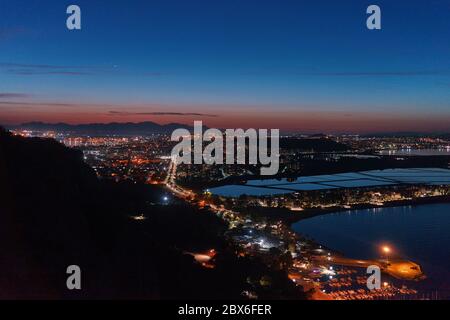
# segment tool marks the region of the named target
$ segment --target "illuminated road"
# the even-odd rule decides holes
[[[179,197],[188,200],[194,197],[195,195],[193,192],[182,188],[175,183],[177,166],[175,159],[172,157],[169,165],[168,172],[167,176],[164,182],[165,186],[172,192]]]
[[[171,161],[169,165],[168,172],[167,176],[164,182],[165,186],[173,193],[177,196],[187,201],[194,199],[196,195],[193,191],[185,189],[182,187],[176,184],[177,160],[173,157],[171,157]],[[219,207],[211,203],[207,203],[210,209],[215,213],[219,212],[219,211],[223,214],[223,218],[230,223],[232,221],[229,219],[231,217],[234,221],[239,220],[237,213],[222,207]]]
[[[375,265],[380,267],[381,271],[390,275],[396,278],[406,280],[411,280],[420,279],[424,277],[424,275],[419,265],[411,261],[403,260],[388,260],[388,264],[386,260],[364,260],[352,259],[339,256],[332,256],[328,261],[328,257],[322,256],[314,256],[313,259],[320,262],[332,263],[340,265],[356,267],[361,267],[366,268],[371,265]]]

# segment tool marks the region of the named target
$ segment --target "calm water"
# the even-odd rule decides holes
[[[448,274],[450,270],[450,204],[432,204],[430,205],[397,207],[393,208],[382,208],[344,212],[314,217],[294,224],[292,228],[297,232],[310,237],[327,247],[340,252],[349,257],[358,258],[380,258],[380,245],[389,244],[393,249],[393,255],[419,262],[428,278],[417,285],[420,290],[439,290],[442,297],[450,298],[450,278]]]
[[[387,155],[408,156],[434,156],[441,155],[450,156],[450,148],[446,148],[442,149],[412,149],[390,150],[384,150],[379,152],[380,155]]]

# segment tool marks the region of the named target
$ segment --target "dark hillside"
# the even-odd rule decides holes
[[[197,209],[175,199],[171,205],[157,205],[165,191],[157,187],[124,182],[118,183],[97,179],[94,171],[84,163],[81,152],[66,147],[52,140],[23,138],[0,130],[0,298],[57,299],[85,298],[90,299],[104,298],[113,299],[158,299],[189,298],[193,299],[240,298],[241,291],[250,289],[258,291],[257,287],[249,288],[248,277],[258,278],[269,275],[273,280],[273,289],[264,288],[260,297],[297,297],[301,296],[284,274],[270,270],[260,262],[250,258],[237,258],[232,247],[223,239],[224,223],[210,212]],[[216,269],[203,268],[184,252],[204,250],[214,248],[218,251]],[[70,265],[79,265],[82,271],[82,291],[71,291],[66,289],[66,268]],[[142,213],[147,219],[142,221],[136,221],[129,218]]]

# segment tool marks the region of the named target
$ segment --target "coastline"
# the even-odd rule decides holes
[[[444,195],[446,196],[427,197],[423,198],[419,198],[408,200],[401,200],[386,202],[381,206],[370,204],[361,204],[355,205],[350,208],[345,208],[341,206],[332,207],[326,208],[321,208],[307,209],[303,211],[293,214],[291,210],[289,216],[284,213],[278,217],[284,222],[290,225],[299,221],[317,216],[333,213],[361,210],[392,207],[413,206],[441,203],[450,203],[450,195]]]
[[[421,282],[429,277],[424,271],[422,265],[416,261],[407,259],[407,260],[397,258],[389,260],[390,265],[386,266],[384,259],[378,259],[374,257],[368,258],[368,260],[356,258],[349,258],[345,252],[341,252],[333,248],[328,247],[313,239],[305,238],[306,241],[313,247],[326,250],[332,256],[320,255],[312,255],[312,260],[320,266],[320,264],[333,264],[355,270],[366,267],[370,265],[379,265],[382,273],[391,277],[393,283],[391,283],[392,288],[400,288],[400,284],[405,284],[409,290],[415,294],[426,293],[427,285],[416,285],[415,282]],[[450,196],[441,196],[389,202],[382,206],[366,205],[355,206],[350,209],[339,207],[328,208],[324,210],[308,210],[300,219],[289,219],[292,221],[296,222],[313,217],[326,214],[331,213],[359,210],[365,210],[373,208],[386,208],[408,206],[421,206],[429,204],[450,203]],[[304,237],[301,233],[294,231],[292,223],[288,224],[291,229],[297,236]],[[333,281],[325,280],[324,284],[330,285]],[[286,218],[285,223],[290,220]]]

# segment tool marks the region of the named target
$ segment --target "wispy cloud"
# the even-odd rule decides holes
[[[278,75],[293,76],[299,76],[322,77],[409,77],[432,76],[450,76],[450,70],[408,70],[406,71],[372,71],[350,72],[342,71],[344,72],[318,72],[284,71],[271,71],[251,72],[247,75],[260,76],[274,76]]]
[[[0,101],[0,106],[16,106],[14,105],[21,106],[42,106],[61,107],[75,107],[78,105],[67,103],[56,103],[50,102],[52,103],[42,102],[35,102],[15,101]],[[7,97],[2,97],[5,98],[9,98]],[[1,95],[0,98],[2,98]]]
[[[95,110],[99,112],[99,114],[111,116],[122,116],[126,117],[131,116],[180,116],[191,117],[195,116],[208,117],[218,117],[218,114],[213,114],[197,112],[179,112],[157,111],[129,111],[109,110],[105,108],[124,108],[123,106],[100,104],[89,104],[77,103],[55,102],[33,101],[22,101],[18,100],[14,101],[15,98],[25,98],[33,96],[22,93],[0,93],[0,107],[19,107],[26,108],[35,107],[68,108],[76,110]],[[143,107],[144,106],[137,106],[140,110],[161,108],[165,106],[155,104],[155,105]]]
[[[37,64],[10,63],[0,62],[0,70],[9,74],[29,76],[32,75],[58,75],[73,76],[90,75],[101,72],[107,72],[108,68],[103,67],[91,66],[77,66],[59,65]]]
[[[38,64],[32,64],[14,63],[10,63],[0,62],[0,67],[22,68],[39,69],[52,69],[50,70],[59,69],[65,69],[78,68],[76,69],[83,68],[93,68],[89,66],[76,66],[58,65]]]
[[[383,77],[388,77],[392,76],[397,77],[403,77],[426,76],[450,75],[450,71],[440,71],[434,70],[436,71],[399,71],[377,72],[344,72],[326,73],[322,73],[312,74],[310,75],[325,76],[348,77],[368,76]]]
[[[15,27],[13,28],[0,28],[0,40],[7,40],[14,37],[27,33],[27,31],[25,28],[19,27]]]
[[[9,99],[24,98],[28,98],[32,96],[31,94],[21,93],[2,92],[1,92],[0,93],[0,99]]]
[[[117,65],[96,66],[68,65],[36,64],[9,62],[0,62],[0,71],[10,74],[27,76],[40,75],[82,76],[99,75],[104,74],[121,76],[159,77],[169,75],[162,72],[148,70],[134,71],[130,71]],[[395,70],[375,71],[371,70],[353,71],[323,71],[317,70],[313,71],[293,70],[274,70],[246,71],[236,74],[236,76],[259,76],[263,77],[280,76],[317,77],[415,77],[438,76],[450,76],[450,69],[434,70]],[[1,37],[1,29],[0,31],[0,39]]]
[[[219,116],[214,114],[194,113],[174,112],[132,112],[114,111],[110,111],[107,113],[111,115],[126,116],[144,115],[163,116],[196,116],[213,117],[217,117]]]
[[[116,65],[104,66],[90,66],[68,65],[33,64],[22,63],[0,62],[0,71],[9,74],[25,76],[44,75],[80,76],[86,76],[106,74],[113,75],[128,76],[126,75],[149,77],[159,77],[164,74],[160,72],[143,71],[141,72],[130,72],[123,69]]]
[[[91,75],[94,73],[87,72],[67,71],[55,71],[43,72],[28,70],[7,70],[8,73],[16,75],[22,75],[26,76],[30,75],[55,75],[76,76],[87,75]]]

